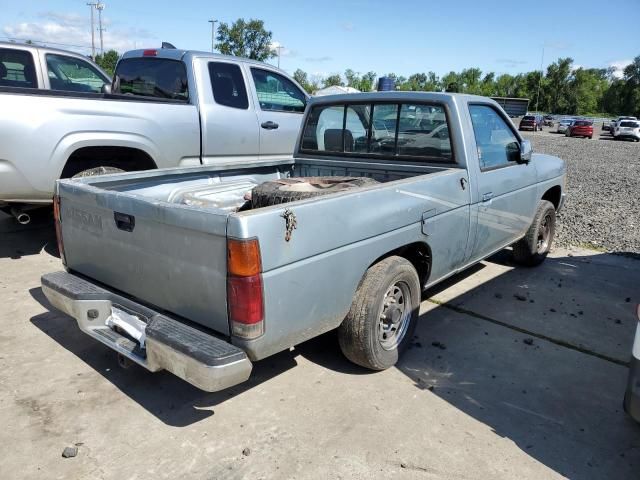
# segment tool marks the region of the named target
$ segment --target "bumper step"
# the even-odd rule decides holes
[[[45,274],[41,280],[44,294],[55,307],[76,319],[80,330],[138,364],[153,372],[165,369],[201,389],[211,392],[220,390],[240,383],[248,379],[253,366],[244,351],[221,338],[193,327],[70,273],[61,271]],[[137,316],[146,324],[145,332],[146,338],[145,349],[129,337],[105,325],[106,320],[112,312],[113,306]]]

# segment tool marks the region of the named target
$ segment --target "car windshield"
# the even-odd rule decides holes
[[[635,128],[640,127],[640,122],[632,121],[622,121],[620,124],[621,127],[626,127]]]
[[[564,119],[563,121],[562,119],[560,123],[564,125],[568,125],[572,123],[574,121],[570,119]]]
[[[575,126],[591,126],[591,122],[587,121],[576,121],[575,124]]]
[[[523,120],[535,120],[535,117],[533,116],[525,116],[524,115]]]

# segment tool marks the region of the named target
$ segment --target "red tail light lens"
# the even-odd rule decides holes
[[[60,256],[62,262],[66,267],[66,261],[62,234],[61,225],[60,199],[58,195],[54,195],[53,199],[54,219],[56,235],[58,248]]]
[[[155,49],[145,49],[143,52],[143,56],[157,56],[157,50]]]
[[[228,239],[227,284],[227,301],[232,334],[247,339],[256,338],[264,333],[264,309],[260,251],[257,239],[244,240]]]

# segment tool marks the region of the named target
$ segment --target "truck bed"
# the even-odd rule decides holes
[[[285,206],[276,206],[246,211],[237,211],[245,202],[243,196],[254,186],[266,181],[285,177],[314,176],[365,176],[374,178],[383,184],[420,175],[433,174],[453,169],[423,165],[316,159],[289,159],[254,163],[241,167],[232,164],[224,168],[211,166],[130,173],[75,180],[63,180],[58,183],[58,194],[61,200],[61,221],[67,268],[172,314],[181,316],[225,335],[229,334],[226,299],[226,262],[227,236],[238,234],[229,230],[229,218],[236,217],[236,226],[252,219],[265,230],[265,236],[277,234],[280,242],[282,224],[281,213]],[[327,203],[331,197],[360,196],[364,189],[353,190],[292,203]],[[285,261],[282,254],[274,254],[269,257],[275,261]],[[264,259],[263,266],[266,272],[270,268],[269,259]],[[290,247],[287,253],[292,254],[296,251]],[[382,187],[374,184],[369,190]]]

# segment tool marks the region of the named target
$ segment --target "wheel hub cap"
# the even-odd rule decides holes
[[[410,293],[407,285],[401,282],[392,285],[387,291],[384,297],[379,318],[379,340],[384,350],[393,350],[400,344],[406,333],[409,324],[411,313],[411,308]]]

